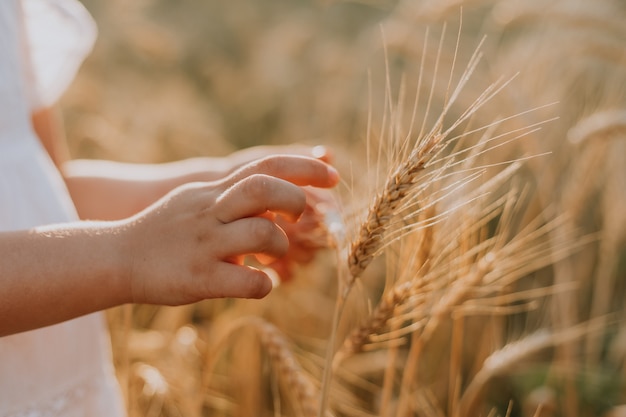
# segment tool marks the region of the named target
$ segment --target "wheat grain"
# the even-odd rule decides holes
[[[341,348],[335,355],[332,367],[336,369],[343,360],[350,355],[359,352],[368,340],[370,336],[385,326],[387,322],[393,315],[394,310],[396,306],[403,303],[414,290],[415,282],[405,282],[400,285],[395,287],[384,295],[381,301],[369,316],[367,322],[356,328],[344,342]]]
[[[290,348],[286,337],[273,325],[269,322],[257,319],[255,322],[255,328],[259,333],[261,341],[272,361],[276,367],[280,377],[289,389],[289,391],[294,393],[296,403],[302,411],[303,416],[308,417],[313,417],[317,415],[319,407],[318,396],[318,391],[305,374]]]
[[[370,263],[385,241],[385,234],[395,216],[409,197],[416,185],[420,185],[417,180],[421,172],[434,161],[438,154],[449,142],[450,134],[460,125],[471,117],[474,113],[503,89],[513,78],[506,80],[500,79],[488,86],[456,120],[449,127],[444,130],[444,119],[476,68],[482,56],[480,52],[482,41],[475,50],[455,88],[447,98],[438,118],[428,133],[420,133],[411,151],[406,158],[399,162],[396,168],[391,170],[381,191],[375,196],[364,220],[361,224],[355,238],[350,245],[349,252],[347,258],[348,262],[349,278],[346,288],[351,288],[354,280],[358,279]],[[457,140],[465,135],[459,135],[452,139]],[[428,99],[427,111],[430,106],[431,97]],[[439,58],[435,62],[435,68],[439,63]],[[452,82],[450,77],[448,89]],[[395,142],[392,136],[391,143]]]
[[[265,349],[275,369],[279,381],[283,383],[292,398],[292,403],[301,413],[305,417],[317,416],[319,405],[318,397],[319,393],[316,387],[306,375],[295,356],[285,335],[273,324],[259,317],[244,317],[231,323],[221,336],[217,338],[214,348],[207,355],[208,362],[204,374],[203,389],[207,390],[219,353],[224,351],[231,336],[245,327],[251,327],[258,334],[260,342]]]

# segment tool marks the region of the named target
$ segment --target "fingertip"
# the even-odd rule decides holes
[[[313,147],[311,151],[311,155],[315,158],[328,163],[332,161],[332,154],[326,146],[320,145],[317,146]]]
[[[271,279],[268,274],[261,270],[251,266],[233,264],[229,262],[223,262],[214,272],[218,278],[208,282],[204,298],[209,299],[229,297],[230,298],[261,299],[268,295],[271,291],[273,287]]]
[[[258,274],[257,279],[256,277],[257,282],[253,289],[247,298],[256,299],[262,299],[270,293],[273,288],[273,284],[271,279],[265,271],[257,270]]]
[[[331,186],[338,184],[340,180],[340,176],[338,171],[333,167],[329,165],[327,167],[328,175],[328,179]]]

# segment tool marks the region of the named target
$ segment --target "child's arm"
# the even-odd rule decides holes
[[[326,148],[299,145],[267,146],[257,146],[241,150],[220,158],[203,157],[162,164],[134,164],[95,160],[70,160],[62,124],[54,108],[44,108],[33,114],[33,125],[44,146],[62,173],[80,217],[89,220],[117,220],[129,217],[139,212],[178,186],[189,182],[218,180],[225,177],[238,168],[250,162],[271,155],[281,154],[310,156],[328,163],[332,157]],[[312,259],[316,251],[328,243],[323,239],[311,240],[312,234],[319,231],[323,216],[316,208],[330,201],[329,194],[309,193],[308,204],[301,222],[295,225],[287,225],[283,222],[280,226],[287,232],[291,245],[286,256],[270,265],[284,281],[291,277],[293,265],[306,263]]]
[[[339,180],[336,171],[325,163],[311,158],[296,156],[277,156],[265,158],[247,165],[220,181],[205,183],[192,183],[178,188],[135,216],[121,221],[62,225],[0,234],[0,336],[53,324],[95,311],[129,302],[177,305],[215,297],[263,297],[271,290],[271,281],[262,271],[242,265],[242,258],[248,254],[262,254],[274,259],[283,256],[288,248],[287,238],[270,213],[278,213],[294,221],[300,216],[306,205],[304,192],[300,186],[332,187]]]
[[[73,201],[81,218],[93,220],[115,220],[128,217],[142,210],[178,186],[191,182],[220,180],[247,163],[270,155],[283,154],[309,156],[328,162],[329,157],[327,151],[307,146],[290,145],[278,147],[256,147],[233,153],[227,157],[215,158],[201,157],[160,164],[137,164],[98,160],[68,160],[63,162],[60,168]]]
[[[136,164],[97,160],[70,160],[61,120],[54,107],[40,109],[32,115],[33,126],[44,147],[63,176],[73,201],[81,218],[92,220],[115,220],[128,217],[142,210],[178,186],[190,182],[219,180],[245,164],[270,155],[282,154],[310,156],[329,163],[330,156],[325,148],[298,145],[278,146],[258,146],[235,152],[226,157],[216,158],[202,157],[161,164]]]

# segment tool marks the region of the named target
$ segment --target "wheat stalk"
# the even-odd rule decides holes
[[[616,110],[607,110],[597,112],[579,121],[576,125],[569,129],[567,136],[569,141],[574,145],[581,146],[593,139],[606,139],[611,137],[616,134],[626,134],[626,109],[618,109]]]
[[[244,317],[231,323],[218,340],[213,348],[207,355],[207,362],[206,369],[203,375],[205,379],[203,383],[203,390],[208,389],[211,376],[219,354],[224,350],[231,336],[245,327],[250,327],[259,335],[259,339],[274,366],[277,375],[286,388],[288,393],[292,396],[292,402],[304,417],[316,417],[319,409],[319,391],[307,376],[295,356],[285,335],[273,324],[259,317]],[[326,416],[331,415],[326,412]]]
[[[465,256],[473,256],[474,252],[488,249],[491,243],[485,242],[455,260],[456,256],[453,252],[458,248],[451,246],[444,250],[438,250],[439,254],[430,259],[434,244],[434,239],[432,223],[420,230],[421,240],[417,256],[412,251],[408,251],[398,262],[403,267],[403,273],[406,277],[383,293],[381,299],[368,318],[351,333],[335,356],[333,363],[334,370],[348,356],[360,351],[370,338],[386,325],[389,320],[395,316],[396,308],[402,305],[410,299],[415,303],[417,295],[434,291],[433,283],[439,282],[442,276],[447,274],[447,269],[454,267],[450,264],[445,264],[444,259],[450,258],[450,262],[458,262]],[[513,197],[509,196],[502,200],[498,200],[483,209],[483,214],[476,220],[468,224],[467,233],[476,233],[497,216],[501,209],[502,201],[509,201]],[[504,183],[520,167],[519,163],[515,163],[477,189],[475,193],[470,194],[470,199],[474,198],[473,194],[479,195]],[[430,220],[436,217],[433,210],[427,210]],[[456,224],[448,225],[449,229],[459,228]],[[415,310],[415,304],[410,309]],[[445,235],[447,231],[440,232]],[[435,284],[439,286],[444,284]]]
[[[544,329],[507,344],[490,354],[485,360],[482,367],[472,379],[462,396],[459,404],[460,416],[471,416],[475,415],[476,402],[481,391],[487,382],[496,375],[500,375],[523,363],[525,359],[547,348],[572,341],[580,338],[586,334],[598,331],[605,327],[605,322],[601,320],[595,320],[590,322],[581,324],[555,332]]]
[[[313,417],[317,415],[319,407],[318,396],[318,391],[305,374],[290,348],[287,340],[283,333],[279,331],[277,327],[267,321],[261,320],[256,320],[255,327],[259,333],[261,341],[272,361],[277,369],[277,373],[288,388],[290,393],[293,392],[295,403],[301,408],[303,416],[308,417]]]
[[[448,128],[444,130],[444,119],[477,66],[482,56],[480,52],[481,42],[470,59],[455,89],[446,100],[443,108],[437,120],[429,132],[425,134],[420,133],[410,153],[397,164],[396,168],[391,170],[380,192],[376,194],[364,220],[361,224],[356,234],[356,238],[351,242],[347,258],[348,262],[349,279],[345,286],[349,290],[354,282],[367,268],[386,241],[384,236],[390,227],[395,216],[404,208],[403,204],[414,195],[414,190],[422,185],[417,181],[421,172],[435,161],[440,152],[449,142],[450,134],[460,125],[466,121],[481,107],[490,100],[506,86],[513,78],[505,81],[501,79],[490,85],[483,92]],[[463,134],[450,139],[457,140],[467,135]],[[430,97],[426,112],[430,106]],[[435,64],[439,63],[439,55]]]
[[[351,336],[347,338],[341,348],[336,354],[333,360],[333,368],[336,369],[345,358],[355,353],[359,352],[366,343],[371,335],[376,333],[378,329],[385,327],[388,320],[392,317],[396,306],[402,304],[415,290],[415,282],[405,282],[386,293],[381,301],[369,316],[367,322],[360,326],[352,332]]]

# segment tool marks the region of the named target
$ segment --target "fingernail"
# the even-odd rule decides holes
[[[319,145],[313,148],[311,152],[313,157],[319,159],[324,157],[327,156],[327,149],[325,146]]]
[[[339,172],[333,167],[329,165],[328,167],[327,165],[328,176],[331,182],[334,184],[338,183],[340,178]]]

